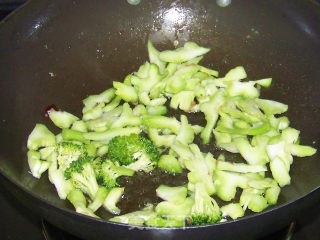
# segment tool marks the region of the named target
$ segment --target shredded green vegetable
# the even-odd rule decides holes
[[[49,179],[54,185],[60,198],[69,200],[74,206],[77,212],[97,218],[96,211],[102,207],[115,216],[107,220],[122,223],[158,227],[181,227],[191,225],[203,225],[219,223],[227,218],[235,219],[244,216],[246,211],[260,212],[276,203],[282,187],[291,184],[290,169],[295,157],[307,157],[316,153],[316,149],[310,146],[301,145],[299,139],[300,131],[289,126],[291,121],[285,116],[279,116],[287,111],[288,105],[272,100],[260,98],[261,87],[268,88],[273,80],[269,78],[247,82],[247,74],[243,66],[237,66],[221,77],[218,71],[198,64],[209,49],[188,41],[183,47],[173,50],[158,51],[149,40],[147,46],[150,62],[146,61],[137,71],[127,75],[123,81],[114,81],[113,86],[99,94],[92,95],[83,100],[82,119],[64,111],[50,111],[49,116],[55,126],[61,129],[61,133],[55,136],[45,125],[38,123],[29,136],[27,145],[29,150],[27,156],[31,174],[38,179],[47,169]],[[134,177],[136,171],[150,172],[156,168],[170,174],[180,174],[187,170],[188,184],[174,187],[161,185],[153,193],[163,200],[156,205],[149,204],[134,212],[121,215],[121,210],[117,205],[125,191],[118,181],[121,176]],[[223,155],[214,157],[214,151],[204,152],[193,142],[200,138],[203,144],[214,144],[221,149],[243,157],[242,163],[233,163]],[[206,123],[202,126],[191,124],[188,118],[191,114],[204,117]],[[170,109],[186,112],[178,117],[167,116]],[[216,198],[229,202],[223,206],[218,205]],[[272,177],[264,177],[269,170]],[[240,198],[236,198],[237,191],[241,191]]]

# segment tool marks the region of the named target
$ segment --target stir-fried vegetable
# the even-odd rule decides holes
[[[246,81],[247,74],[243,66],[235,67],[220,78],[218,71],[199,65],[199,61],[211,50],[188,41],[183,47],[173,50],[158,51],[149,40],[148,49],[150,62],[145,62],[137,71],[126,76],[123,82],[114,80],[112,87],[99,94],[92,95],[83,100],[82,119],[64,111],[51,110],[49,116],[55,126],[61,129],[61,133],[55,136],[44,124],[37,124],[29,136],[27,145],[29,150],[27,156],[31,174],[38,179],[47,169],[49,179],[54,185],[60,198],[69,200],[74,206],[77,212],[93,217],[97,217],[96,212],[101,206],[114,215],[109,221],[137,225],[164,227],[180,227],[188,225],[204,225],[217,223],[228,217],[235,219],[243,216],[248,209],[254,212],[260,212],[276,203],[282,187],[291,183],[290,168],[295,157],[306,157],[315,154],[316,149],[310,146],[301,145],[299,139],[299,131],[289,126],[291,121],[285,116],[279,116],[287,111],[289,105],[271,100],[259,98],[261,88],[268,88],[273,80],[269,78],[253,81]],[[176,175],[187,171],[187,184],[180,186],[169,186],[162,184],[153,192],[162,201],[155,204],[148,204],[136,211],[120,215],[122,210],[117,204],[125,193],[124,187],[119,184],[121,176],[135,177],[135,171],[143,171],[151,175],[155,167],[168,174]],[[194,140],[202,141],[203,145],[213,143],[222,150],[242,156],[243,162],[233,163],[223,155],[215,156],[213,151],[203,152]],[[206,121],[203,126],[193,125],[189,119],[193,115]],[[177,116],[167,114],[178,109],[184,113]],[[223,206],[217,205],[216,198],[229,202]],[[271,172],[270,177],[266,177],[267,170]],[[241,192],[237,198],[237,191]]]

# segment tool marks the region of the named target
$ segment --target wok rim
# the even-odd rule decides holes
[[[222,226],[234,224],[255,218],[275,212],[289,207],[297,202],[299,202],[313,194],[317,192],[320,193],[320,184],[307,193],[294,199],[284,203],[271,206],[273,208],[270,208],[258,213],[254,213],[248,216],[241,217],[237,219],[208,225],[195,226],[173,227],[156,227],[135,225],[113,222],[106,219],[99,218],[101,219],[96,218],[86,215],[78,213],[74,210],[64,208],[57,206],[46,199],[31,191],[26,188],[21,184],[8,176],[3,169],[0,168],[0,175],[6,179],[9,183],[15,185],[15,187],[27,194],[33,198],[48,206],[52,208],[61,215],[64,213],[71,217],[77,217],[101,224],[110,224],[115,226],[124,227],[129,229],[150,230],[167,231],[182,230],[187,231],[188,229],[192,230],[199,229],[209,228]],[[23,9],[27,7],[37,0],[28,0],[20,6],[7,15],[5,18],[0,21],[0,28],[4,24],[9,24],[12,18]],[[320,1],[318,2],[315,0],[304,0],[304,2],[308,2],[314,5],[314,7],[319,8],[320,6]],[[51,222],[51,221],[42,216],[41,217]],[[58,199],[62,201],[67,201],[62,199]],[[0,180],[0,185],[3,185],[1,181]],[[289,185],[285,187],[291,187]],[[10,191],[9,189],[10,194],[12,194]]]

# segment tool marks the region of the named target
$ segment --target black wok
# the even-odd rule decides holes
[[[264,1],[234,0],[231,5],[225,8],[218,7],[214,0],[193,1],[189,0],[165,1],[144,0],[137,6],[129,5],[126,0],[112,1],[93,1],[33,0],[26,4],[0,24],[0,103],[0,183],[9,190],[22,204],[43,217],[56,226],[83,238],[94,239],[110,238],[129,239],[153,239],[157,238],[172,239],[249,239],[259,237],[279,229],[298,217],[306,207],[310,206],[320,199],[320,167],[319,154],[303,159],[296,159],[291,170],[292,184],[282,189],[278,205],[262,213],[248,216],[238,220],[209,226],[182,229],[172,228],[147,228],[143,229],[94,219],[77,214],[67,202],[60,200],[45,175],[38,181],[29,174],[26,158],[26,139],[36,122],[45,123],[53,129],[44,115],[44,109],[52,103],[81,117],[81,100],[89,94],[98,93],[109,87],[113,80],[122,80],[126,74],[133,71],[147,59],[146,42],[150,37],[158,49],[172,48],[174,39],[181,45],[190,39],[204,46],[211,47],[212,51],[205,58],[203,64],[218,70],[223,74],[229,69],[238,65],[244,65],[251,80],[271,76],[274,80],[272,87],[263,92],[262,96],[289,104],[289,116],[293,127],[301,130],[301,142],[319,148],[320,136],[319,124],[320,114],[320,24],[320,7],[314,1],[289,0],[272,0]]]

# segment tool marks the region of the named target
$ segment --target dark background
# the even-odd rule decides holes
[[[42,231],[41,219],[37,216],[29,212],[29,210],[19,205],[14,198],[8,194],[8,192],[0,186],[0,239],[5,240],[18,240],[33,239],[31,240],[45,239]],[[320,203],[313,207],[312,207],[301,216],[296,222],[294,235],[290,240],[301,240],[299,239],[307,240],[320,239]],[[0,0],[0,20],[4,18],[5,16],[25,2],[24,0]],[[276,239],[276,236],[270,236],[265,239]]]

